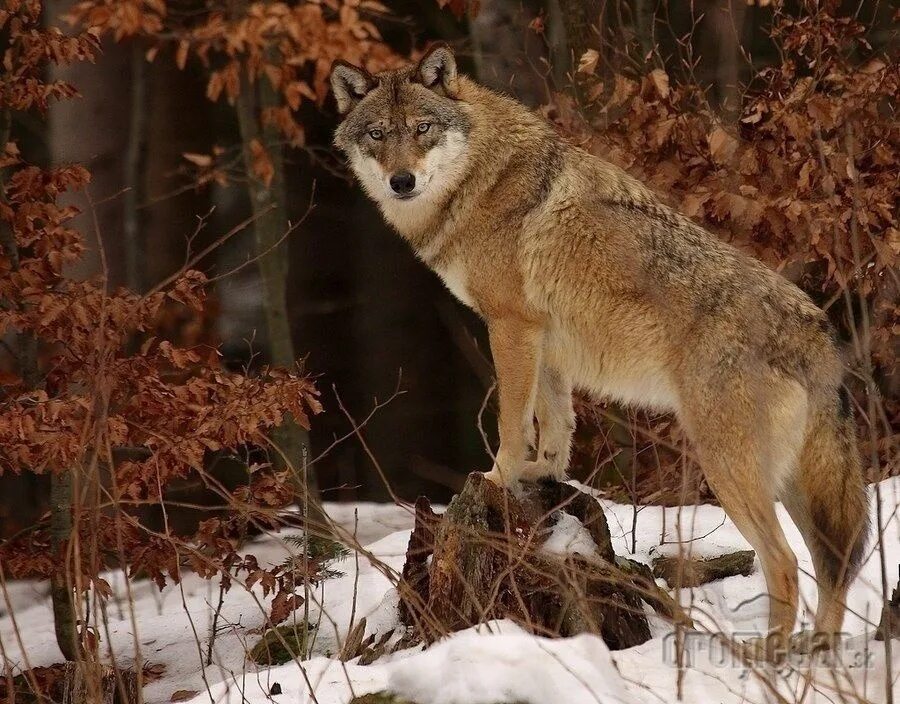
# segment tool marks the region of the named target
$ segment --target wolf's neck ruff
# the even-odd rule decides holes
[[[774,500],[781,499],[811,549],[820,590],[815,628],[835,634],[840,629],[847,585],[859,566],[865,543],[868,509],[852,419],[840,410],[841,361],[827,318],[799,288],[660,202],[648,188],[615,166],[562,141],[547,123],[522,105],[458,75],[452,52],[438,45],[415,66],[373,76],[347,64],[336,64],[331,80],[343,120],[334,137],[360,182],[389,222],[460,300],[480,314],[487,324],[499,384],[501,444],[489,479],[504,483],[566,474],[574,426],[573,387],[622,402],[675,411],[691,440],[709,482],[727,513],[760,556],[771,596],[769,627],[784,636],[793,629],[798,597],[796,561],[774,512]],[[528,459],[535,441],[534,417],[540,428],[536,460]]]

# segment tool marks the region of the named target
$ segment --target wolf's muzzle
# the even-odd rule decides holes
[[[414,174],[407,171],[401,171],[392,175],[389,180],[390,185],[393,191],[399,195],[407,195],[414,190],[416,181]]]

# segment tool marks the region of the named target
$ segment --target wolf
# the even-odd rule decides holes
[[[850,400],[842,386],[843,367],[838,342],[825,314],[795,285],[664,204],[648,187],[613,165],[563,140],[544,119],[509,97],[493,92],[459,73],[452,49],[439,43],[416,64],[375,74],[339,60],[332,69],[331,84],[342,119],[333,137],[360,183],[388,222],[457,297],[485,320],[499,386],[499,447],[488,479],[512,487],[522,480],[566,477],[574,431],[573,388],[600,398],[675,413],[721,506],[758,554],[770,597],[768,638],[784,644],[794,628],[798,604],[797,562],[776,516],[775,500],[782,501],[810,550],[819,587],[815,631],[836,636],[842,625],[847,590],[864,556],[869,513]]]

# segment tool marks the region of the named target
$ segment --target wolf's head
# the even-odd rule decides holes
[[[405,220],[424,206],[439,202],[441,197],[458,184],[466,166],[468,137],[471,127],[469,106],[459,98],[461,80],[457,73],[455,58],[447,46],[439,45],[432,48],[417,65],[372,75],[364,69],[339,61],[332,69],[331,82],[339,110],[344,118],[335,135],[335,143],[348,157],[353,170],[370,196],[377,201],[391,221]]]

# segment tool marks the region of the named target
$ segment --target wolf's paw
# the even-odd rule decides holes
[[[793,659],[799,656],[806,656],[825,653],[835,650],[840,645],[840,634],[805,630],[798,633],[792,634],[787,640],[782,634],[772,634],[766,637],[760,637],[748,639],[741,644],[743,654],[748,660],[764,661],[778,665],[785,663],[789,657]]]
[[[518,477],[512,477],[505,473],[502,473],[496,465],[491,471],[483,473],[484,478],[498,486],[505,488],[511,488],[518,484]]]
[[[500,486],[512,489],[517,488],[520,482],[535,482],[546,479],[553,479],[559,481],[564,481],[567,475],[566,468],[561,466],[557,462],[544,459],[522,461],[517,466],[517,470],[512,472],[500,469],[496,463],[492,470],[483,474],[486,479]]]
[[[519,479],[523,481],[538,481],[544,479],[554,479],[558,481],[564,481],[566,478],[566,471],[565,467],[561,467],[555,462],[544,459],[530,460],[523,463]]]
[[[783,662],[787,654],[787,642],[783,635],[779,633],[775,633],[764,637],[755,637],[747,639],[741,643],[741,649],[742,653],[747,659],[751,660],[778,664]]]
[[[790,652],[804,655],[813,654],[825,651],[834,650],[840,645],[840,634],[809,630],[804,630],[791,635],[790,642]]]

